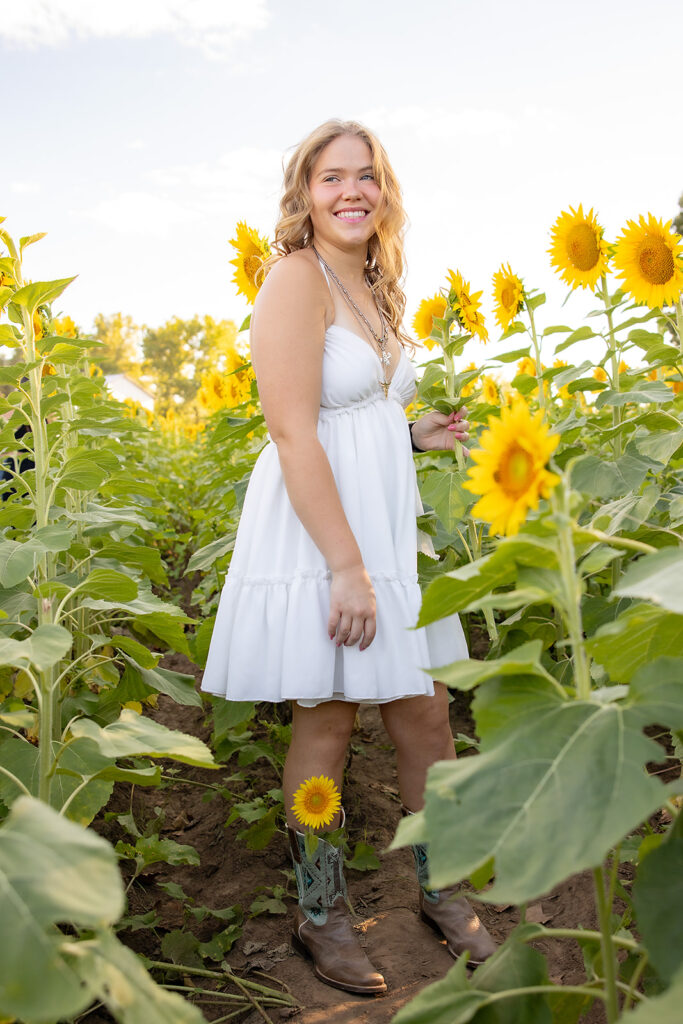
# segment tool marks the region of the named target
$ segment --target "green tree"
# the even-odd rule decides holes
[[[108,316],[99,313],[95,318],[94,338],[104,346],[95,351],[94,359],[105,373],[128,373],[139,377],[141,369],[141,346],[142,328],[135,324],[131,316],[118,312]]]
[[[155,392],[157,410],[163,413],[170,408],[192,401],[199,388],[202,374],[210,369],[225,370],[227,353],[233,350],[237,334],[236,325],[231,321],[217,321],[207,315],[202,318],[196,316],[189,320],[174,317],[158,328],[147,328],[143,338],[143,370],[146,376],[152,380]]]
[[[679,211],[677,215],[673,221],[673,227],[679,234],[683,236],[683,192],[678,201]]]

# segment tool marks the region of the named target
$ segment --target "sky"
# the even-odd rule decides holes
[[[568,290],[549,266],[550,228],[561,211],[581,203],[596,210],[610,240],[631,220],[649,211],[666,220],[676,215],[683,186],[683,136],[680,118],[680,59],[683,19],[681,0],[435,0],[345,0],[340,4],[283,0],[0,0],[0,81],[5,119],[0,177],[0,212],[13,236],[48,231],[48,238],[27,250],[25,274],[35,280],[79,275],[57,305],[87,331],[96,314],[120,311],[149,326],[196,314],[243,321],[249,306],[233,289],[230,240],[239,219],[271,237],[276,219],[284,159],[299,140],[328,117],[360,120],[380,136],[401,183],[410,224],[406,240],[408,325],[420,300],[443,287],[447,268],[459,269],[483,299],[493,340],[500,335],[491,318],[491,277],[503,262],[549,298],[539,323],[579,325],[596,300]]]

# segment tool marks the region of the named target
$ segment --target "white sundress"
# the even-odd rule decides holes
[[[255,463],[245,497],[231,562],[222,592],[201,689],[232,701],[295,701],[307,707],[332,699],[375,704],[416,695],[434,695],[433,682],[428,670],[469,656],[461,624],[457,614],[415,631],[422,597],[417,576],[418,531],[415,517],[422,511],[405,408],[414,399],[417,374],[402,348],[386,400],[379,382],[383,372],[378,354],[361,336],[335,322],[325,332],[318,436],[330,462],[346,518],[355,537],[376,594],[377,628],[375,639],[368,648],[337,646],[327,633],[331,575],[324,558],[295,513],[285,488],[276,444],[269,440]],[[426,552],[434,557],[432,543],[426,538]]]

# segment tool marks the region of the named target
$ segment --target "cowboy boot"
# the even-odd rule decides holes
[[[309,857],[306,851],[304,834],[287,827],[299,895],[292,931],[292,945],[297,952],[312,959],[315,974],[324,983],[355,994],[377,995],[386,992],[387,987],[381,974],[377,972],[362,949],[349,917],[346,900],[347,892],[343,871],[343,851],[319,837],[315,852]]]
[[[496,951],[496,944],[472,907],[464,897],[458,895],[458,886],[437,890],[430,887],[427,846],[423,844],[416,844],[411,847],[413,853],[420,890],[419,899],[421,919],[441,937],[446,939],[448,953],[456,959],[464,952],[468,951],[468,964],[479,965]],[[414,813],[404,809],[404,815]]]

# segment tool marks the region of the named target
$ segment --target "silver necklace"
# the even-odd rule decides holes
[[[379,382],[387,399],[391,381],[387,379],[387,370],[393,358],[387,349],[388,341],[388,332],[385,318],[374,294],[373,298],[380,322],[382,334],[378,336],[371,323],[351,296],[346,288],[335,272],[324,259],[313,245],[313,250],[323,266],[332,278],[361,326],[367,329],[380,350],[380,357],[385,378]]]

